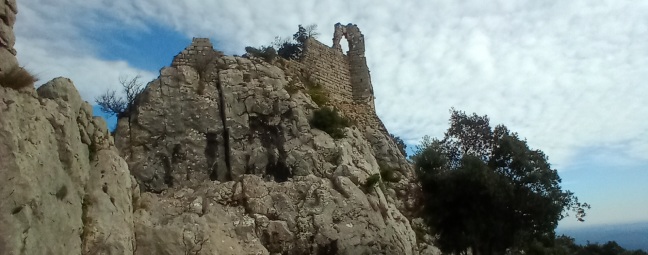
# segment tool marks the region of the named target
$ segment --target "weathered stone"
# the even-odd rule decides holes
[[[12,51],[13,47],[15,43],[15,37],[12,26],[11,26],[3,20],[0,24],[0,46],[5,47],[11,51]]]
[[[93,120],[82,105],[78,93],[68,79],[56,79],[40,91],[47,91],[48,98],[38,98],[36,94],[24,93],[0,87],[0,159],[0,179],[7,181],[0,186],[0,195],[5,198],[0,203],[0,230],[4,232],[0,236],[0,254],[80,254],[84,252],[112,254],[132,254],[134,237],[131,231],[122,231],[132,229],[132,205],[130,177],[125,163],[109,143],[99,146],[92,142],[108,135],[97,131],[87,132],[91,123],[101,124]],[[81,137],[88,137],[84,143]]]
[[[7,49],[3,47],[0,47],[0,74],[4,73],[11,68],[18,65],[17,60],[14,54]]]
[[[37,92],[41,98],[45,98],[55,100],[60,99],[67,103],[71,109],[80,109],[82,102],[83,102],[80,95],[70,79],[62,77],[58,77],[48,82],[42,86],[38,88]]]
[[[160,70],[160,77],[149,83],[138,99],[130,115],[119,120],[115,139],[111,136],[104,120],[92,115],[92,106],[83,101],[69,79],[57,78],[39,88],[17,91],[0,87],[0,154],[0,196],[8,198],[0,201],[0,254],[420,254],[436,254],[428,235],[418,239],[407,217],[418,202],[413,195],[418,187],[413,181],[412,169],[389,136],[373,108],[373,94],[364,56],[364,39],[356,26],[336,26],[336,39],[346,35],[351,50],[345,55],[312,39],[307,40],[305,55],[300,61],[277,61],[274,65],[255,59],[225,56],[214,50],[208,39],[194,38],[193,43],[175,57],[171,66]],[[344,129],[345,137],[338,140],[310,126],[310,118],[319,107],[304,90],[314,81],[320,81],[331,97],[330,105],[356,121],[354,126]],[[1,24],[0,72],[15,64],[11,26],[16,7],[15,0],[5,0],[0,5]],[[381,165],[396,169],[402,180],[363,188],[368,176],[379,174]]]

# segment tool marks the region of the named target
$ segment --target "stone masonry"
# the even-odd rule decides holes
[[[185,65],[193,65],[196,61],[197,58],[203,57],[214,52],[213,46],[208,38],[193,38],[192,43],[180,53],[174,57],[172,64],[173,68],[174,67]]]
[[[362,127],[371,127],[387,132],[382,122],[378,117],[375,111],[373,88],[365,54],[364,36],[356,25],[352,24],[344,25],[337,23],[334,27],[333,46],[330,47],[312,38],[306,41],[303,55],[299,62],[300,67],[308,74],[310,79],[325,88],[329,94],[331,104]],[[347,40],[349,51],[344,55],[340,42],[343,37]]]
[[[0,64],[0,74],[12,66],[17,64],[16,56],[16,51],[14,48],[15,40],[15,36],[13,30],[13,26],[16,20],[17,9],[17,5],[15,0],[0,0],[0,59],[4,60]]]
[[[348,57],[340,52],[336,51],[324,44],[310,37],[305,43],[305,50],[300,62],[312,81],[324,87],[329,93],[330,99],[335,102],[353,102],[353,91],[351,83],[351,78]]]
[[[373,90],[365,55],[365,51],[364,36],[356,25],[350,24],[344,26],[339,23],[336,23],[333,41],[333,48],[339,52],[343,52],[339,42],[343,36],[347,39],[349,48],[347,53],[348,65],[354,100],[363,102],[369,99],[373,99]]]
[[[356,25],[352,24],[344,25],[337,23],[334,27],[333,46],[329,47],[313,38],[308,38],[305,43],[302,57],[297,61],[292,61],[292,66],[298,69],[302,73],[307,75],[311,81],[323,87],[328,93],[331,105],[340,110],[343,114],[356,122],[358,126],[375,128],[387,132],[386,128],[375,112],[374,97],[370,74],[365,55],[364,36]],[[192,43],[175,57],[172,63],[173,67],[185,65],[195,65],[202,59],[209,60],[208,54],[215,52],[209,38],[193,38]],[[343,37],[347,40],[349,50],[345,55],[340,44]]]
[[[335,29],[333,40],[333,47],[329,47],[314,39],[310,38],[306,41],[304,54],[300,61],[307,69],[312,79],[316,82],[323,86],[329,91],[331,99],[339,102],[350,103],[354,102],[368,104],[373,110],[373,92],[370,75],[366,61],[365,52],[364,37],[357,26],[352,24],[344,26],[337,22]],[[343,37],[348,41],[349,50],[346,55],[343,53],[340,42]]]

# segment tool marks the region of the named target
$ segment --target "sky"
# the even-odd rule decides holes
[[[441,138],[449,125],[450,108],[489,116],[492,125],[503,124],[526,139],[529,145],[546,153],[553,168],[558,169],[563,181],[563,187],[576,193],[580,200],[592,204],[584,223],[579,223],[572,217],[562,221],[559,228],[567,228],[648,221],[648,106],[644,98],[648,97],[648,36],[648,1],[618,0],[543,0],[482,0],[389,1],[365,0],[297,1],[193,0],[175,1],[130,0],[18,0],[19,12],[15,29],[19,62],[41,78],[41,84],[57,76],[71,77],[85,101],[94,102],[94,98],[106,90],[119,88],[118,77],[140,75],[143,81],[150,81],[195,37],[210,37],[216,49],[231,55],[244,53],[244,46],[269,45],[276,36],[289,37],[296,31],[298,24],[316,24],[320,33],[319,40],[331,45],[334,23],[355,23],[365,36],[367,58],[375,94],[377,113],[390,131],[404,139],[410,148],[414,148],[424,135]]]

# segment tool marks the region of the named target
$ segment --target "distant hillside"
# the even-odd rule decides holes
[[[648,222],[639,222],[639,223],[608,225],[602,225],[578,228],[562,229],[557,230],[558,234],[564,234],[573,237],[578,244],[586,244],[588,241],[592,243],[604,243],[608,241],[616,241],[621,246],[629,250],[643,249],[644,251],[648,251]]]

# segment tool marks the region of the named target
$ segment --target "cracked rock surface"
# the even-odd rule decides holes
[[[326,133],[310,126],[309,120],[319,106],[313,102],[290,62],[269,63],[256,59],[222,56],[205,44],[200,46],[208,59],[185,59],[161,70],[160,77],[147,85],[130,116],[119,120],[114,138],[109,132],[103,119],[93,116],[91,105],[84,101],[68,78],[57,78],[36,89],[30,87],[17,90],[0,87],[0,197],[0,254],[269,254],[439,254],[429,235],[420,234],[425,227],[416,216],[416,185],[411,167],[387,133],[378,128],[353,126],[344,129],[345,138],[334,139]],[[399,180],[382,181],[371,187],[364,185],[368,177],[392,168]],[[285,89],[289,86],[297,87],[291,94]]]
[[[309,119],[318,107],[303,89],[288,94],[286,86],[305,87],[286,63],[270,64],[257,59],[224,56],[212,53],[211,47],[203,47],[197,55],[214,57],[208,61],[174,60],[174,63],[186,63],[162,69],[159,78],[150,82],[138,101],[132,116],[119,120],[115,141],[147,199],[157,209],[140,209],[136,215],[135,223],[138,251],[160,245],[155,238],[167,237],[176,240],[190,240],[189,247],[200,246],[201,251],[225,251],[230,248],[244,250],[249,254],[406,254],[419,254],[420,248],[409,219],[413,211],[413,171],[387,133],[367,127],[353,126],[345,129],[345,138],[334,139],[326,133],[310,126]],[[368,176],[379,174],[382,166],[392,167],[401,178],[396,182],[382,182],[374,187],[364,188]],[[178,247],[186,244],[177,241],[169,246]],[[226,238],[214,232],[229,233]]]
[[[71,81],[66,78],[56,78],[38,89],[26,88],[21,91],[0,87],[0,186],[0,254],[132,254],[135,239],[133,231],[132,196],[133,192],[139,193],[125,161],[119,156],[102,118],[92,117],[92,107],[83,101]]]

